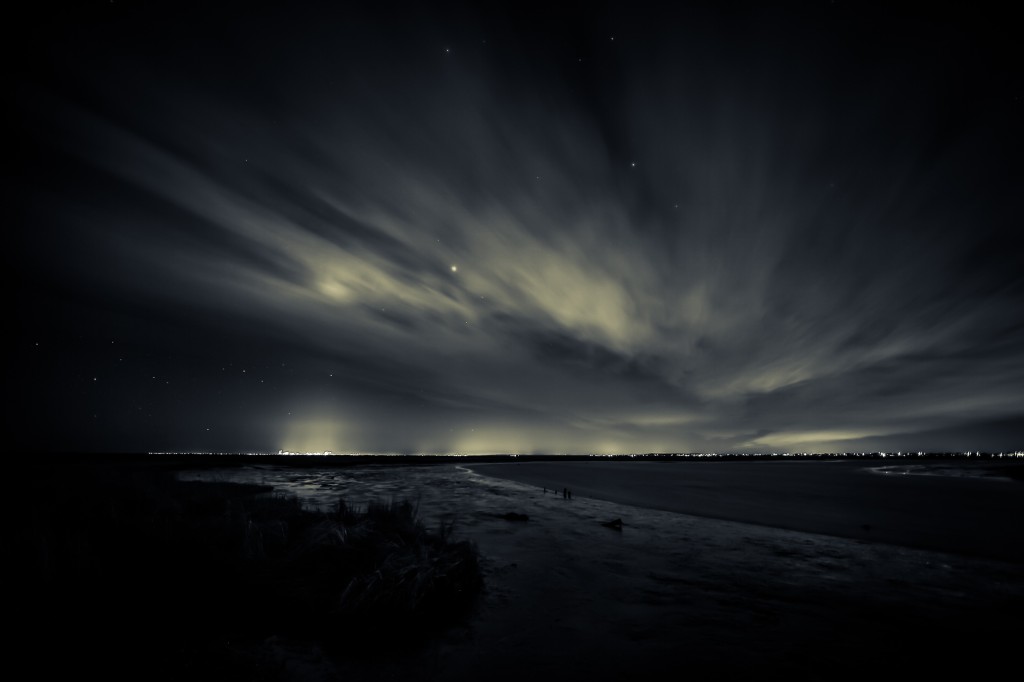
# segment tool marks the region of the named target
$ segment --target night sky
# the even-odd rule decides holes
[[[9,298],[9,442],[34,451],[630,452],[920,450],[1010,450],[1024,447],[1024,258],[1016,240],[1024,222],[1022,41],[1008,11],[816,1],[761,7],[730,3],[684,4],[670,10],[643,3],[478,4],[116,2],[37,4],[34,14],[7,18],[9,200],[14,202]]]

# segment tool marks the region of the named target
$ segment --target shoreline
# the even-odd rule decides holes
[[[301,490],[306,501],[343,497],[353,510],[386,498],[415,500],[424,525],[453,528],[452,540],[476,545],[485,587],[467,620],[444,627],[436,621],[422,624],[423,647],[392,655],[355,656],[338,653],[321,627],[290,638],[282,631],[267,638],[223,642],[223,627],[179,630],[175,639],[154,640],[151,655],[133,657],[130,649],[102,665],[122,671],[126,680],[146,675],[155,656],[182,656],[183,650],[199,662],[214,656],[225,668],[194,668],[174,679],[355,680],[369,682],[396,679],[449,682],[477,679],[511,682],[538,675],[590,680],[710,678],[863,679],[880,671],[910,675],[957,672],[986,676],[1013,662],[1015,619],[1024,600],[1024,586],[1018,564],[619,504],[585,496],[579,488],[571,501],[536,487],[461,465],[446,467],[366,468],[350,470],[232,469],[198,472],[217,489],[229,491],[238,483],[272,487],[284,496]],[[167,603],[176,583],[139,576],[142,605]],[[196,623],[221,623],[223,603],[216,593],[195,605]],[[78,641],[86,658],[74,657],[76,665],[98,669],[105,651],[101,640]],[[919,652],[954,632],[958,646],[940,659],[921,660]],[[97,490],[69,471],[60,499],[71,493],[92,498]],[[51,608],[36,612],[38,654],[49,652],[45,615],[57,611],[58,599]],[[35,504],[46,510],[53,479],[35,478]],[[215,547],[197,545],[186,557],[190,566],[206,566]],[[248,595],[241,605],[259,612],[270,596],[261,590]],[[605,485],[622,486],[630,481],[605,475]],[[885,483],[890,477],[862,476],[862,483]],[[603,523],[620,516],[622,528],[610,528]],[[207,577],[230,576],[232,571],[211,570]],[[108,533],[108,523],[85,524]],[[989,653],[981,663],[974,654],[983,648]],[[799,464],[811,476],[822,469]],[[144,611],[144,621],[165,612]],[[73,530],[76,524],[57,524],[53,528]],[[93,507],[74,504],[76,512]]]
[[[668,466],[650,462],[532,462],[528,463],[468,464],[464,468],[489,476],[549,489],[569,487],[575,495],[634,507],[883,544],[1020,563],[1024,563],[1024,531],[1017,521],[1024,516],[1024,490],[1013,482],[996,485],[986,476],[885,476],[870,472],[864,462],[833,462],[829,467],[811,467],[808,462],[722,463],[674,463]]]
[[[995,671],[972,654],[984,645],[993,660],[1010,661],[1011,623],[1024,589],[1017,564],[754,524],[649,509],[577,495],[571,501],[526,484],[466,467],[485,482],[510,493],[509,507],[530,515],[527,523],[506,523],[504,530],[477,536],[487,564],[488,595],[469,640],[441,646],[438,680],[479,679],[517,680],[535,672],[584,679],[677,679],[688,674],[717,679],[745,679],[766,674],[773,679],[863,679],[883,671],[899,675]],[[936,661],[922,661],[918,653],[949,632],[961,632],[963,622],[973,625],[958,642],[963,647]],[[616,516],[623,520],[621,532],[601,523]]]

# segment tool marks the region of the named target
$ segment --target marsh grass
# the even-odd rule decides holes
[[[265,486],[216,482],[179,482],[171,472],[82,470],[64,479],[50,477],[38,494],[25,499],[25,583],[35,602],[31,617],[40,634],[60,637],[90,651],[112,646],[150,656],[168,655],[178,668],[214,670],[237,652],[238,642],[256,643],[278,637],[314,642],[325,650],[349,656],[371,656],[420,644],[437,632],[464,619],[471,612],[483,584],[475,546],[453,540],[450,520],[432,532],[419,520],[417,504],[403,500],[373,503],[364,508],[351,508],[341,500],[329,511],[306,510],[296,498],[274,494]],[[267,667],[249,655],[252,670],[234,665],[243,678],[264,679]]]

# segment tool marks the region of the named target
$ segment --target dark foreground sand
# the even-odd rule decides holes
[[[809,492],[779,472],[804,466],[720,469],[718,463],[692,474],[645,464],[597,463],[462,467],[477,482],[491,507],[462,517],[461,534],[477,542],[484,559],[487,589],[478,615],[466,627],[448,632],[418,657],[340,671],[342,678],[452,680],[788,679],[816,680],[938,676],[994,680],[1005,666],[1019,666],[1018,633],[1024,606],[1024,572],[1020,563],[981,557],[1013,553],[985,543],[1019,544],[1018,515],[1007,522],[992,520],[1004,535],[977,527],[984,541],[972,542],[961,515],[942,511],[938,489],[910,480],[877,494],[868,492],[888,482],[871,478]],[[955,506],[976,521],[1019,508],[1020,484],[968,481],[967,492],[948,493]],[[907,547],[892,541],[917,540],[913,529],[930,527],[927,519],[912,520],[914,508],[938,515],[934,523],[957,525],[949,545],[978,551],[976,556]],[[733,508],[740,503],[748,523],[619,504],[599,497],[706,513],[742,515]],[[884,529],[886,543],[851,537],[864,522]],[[542,484],[573,487],[577,497],[571,501],[541,491]],[[528,523],[504,522],[494,517],[509,510],[529,515]],[[828,534],[773,527],[773,523],[835,532]],[[611,518],[622,518],[622,532],[600,525]],[[683,498],[673,494],[681,479],[690,496]],[[974,509],[992,499],[999,512]],[[928,533],[929,542],[945,542],[942,532]],[[807,470],[805,482],[818,481],[819,471]],[[800,509],[805,511],[820,514],[822,519],[802,519]],[[976,482],[1003,488],[974,489]]]

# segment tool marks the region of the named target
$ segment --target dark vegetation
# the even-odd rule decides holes
[[[374,658],[417,647],[439,631],[466,618],[483,586],[476,551],[471,543],[452,541],[450,523],[429,531],[417,518],[417,507],[406,501],[373,504],[365,509],[351,509],[341,501],[328,512],[305,510],[297,499],[273,494],[261,485],[177,481],[172,471],[124,468],[84,467],[30,480],[24,507],[25,557],[27,597],[28,638],[37,656],[66,665],[77,659],[86,670],[116,665],[145,666],[134,671],[142,678],[275,679],[274,665],[265,653],[267,641],[307,642],[337,659]]]

